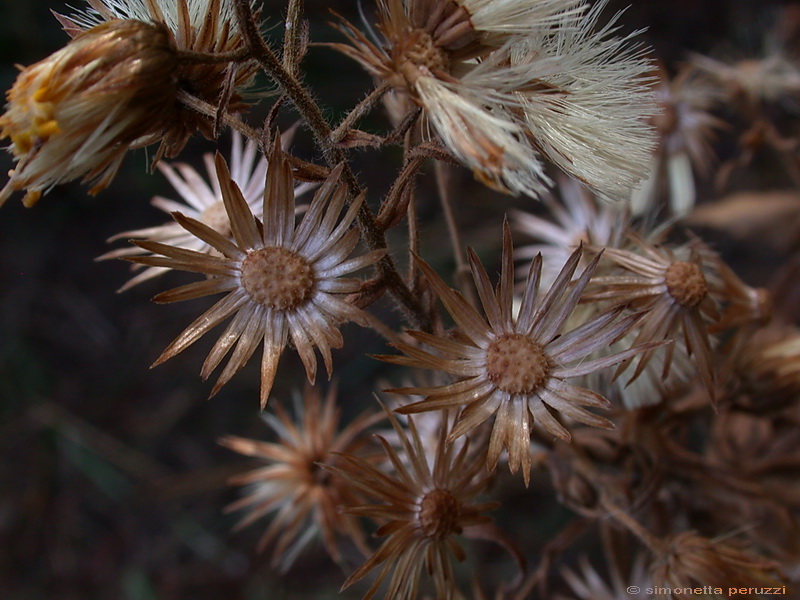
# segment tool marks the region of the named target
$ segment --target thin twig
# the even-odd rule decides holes
[[[213,64],[231,62],[244,62],[251,59],[250,49],[246,49],[220,53],[206,53],[180,49],[175,51],[180,62],[190,63]]]
[[[452,205],[451,188],[450,166],[438,161],[435,164],[435,172],[438,192],[449,234],[453,254],[456,266],[455,279],[460,290],[467,298],[473,306],[477,306],[477,301],[469,274],[470,270],[465,256],[463,244]]]
[[[303,11],[303,0],[290,0],[285,21],[285,30],[283,52],[283,66],[291,75],[296,76],[301,56],[300,48],[301,48],[300,34],[301,30],[301,22]]]
[[[178,101],[190,108],[213,119],[217,118],[219,112],[217,107],[194,96],[184,90],[179,90],[177,96]],[[223,112],[220,117],[222,122],[238,131],[246,137],[256,142],[260,143],[262,139],[261,133],[257,130],[249,126],[236,116]]]
[[[353,108],[330,135],[331,140],[335,143],[339,143],[345,137],[347,133],[356,123],[359,120],[373,109],[375,105],[392,87],[387,83],[384,83],[374,89]]]

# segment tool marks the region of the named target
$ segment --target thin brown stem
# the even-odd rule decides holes
[[[241,32],[254,58],[273,79],[290,100],[313,134],[329,166],[344,164],[342,176],[351,198],[357,198],[363,191],[348,163],[344,152],[331,141],[331,128],[312,96],[283,66],[261,36],[249,0],[236,0],[235,7]],[[413,327],[429,330],[430,324],[424,309],[398,273],[391,257],[388,253],[377,264],[377,269],[391,294],[396,300],[406,319]],[[376,226],[374,215],[367,203],[363,203],[358,213],[358,221],[362,238],[370,249],[387,249],[384,233]]]
[[[416,290],[417,286],[416,281],[418,268],[414,256],[419,254],[419,246],[418,223],[416,200],[416,194],[412,194],[407,209],[407,223],[409,244],[408,267],[408,274],[407,279]],[[404,135],[404,157],[407,158],[412,142],[413,133],[409,128]]]
[[[456,266],[455,279],[460,290],[473,306],[477,306],[477,301],[471,282],[469,266],[465,257],[464,247],[456,220],[452,204],[450,170],[449,165],[436,161],[435,166],[435,172],[438,192],[449,234],[453,254]]]
[[[359,120],[373,109],[375,105],[392,87],[387,83],[383,84],[375,88],[352,109],[330,135],[331,139],[334,143],[338,143],[345,137],[347,133],[355,124]]]
[[[616,521],[634,535],[650,550],[657,555],[663,551],[663,543],[624,510],[618,507],[606,498],[603,498],[602,504],[606,511],[608,516]]]
[[[249,126],[237,117],[225,112],[220,112],[217,107],[194,96],[184,90],[179,90],[177,96],[178,101],[190,108],[202,114],[215,119],[218,117],[227,125],[238,131],[249,139],[253,140],[260,143],[262,138],[261,133],[257,130]]]
[[[180,62],[189,63],[212,64],[238,62],[243,62],[251,59],[250,49],[244,49],[222,53],[209,53],[197,52],[189,50],[180,49],[176,51]]]
[[[285,29],[283,53],[283,65],[287,72],[296,77],[298,67],[302,54],[301,49],[302,45],[301,40],[301,22],[303,11],[303,0],[290,0],[285,21]]]

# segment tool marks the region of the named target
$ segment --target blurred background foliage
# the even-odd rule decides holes
[[[153,194],[176,197],[160,173],[146,174],[147,152],[132,152],[111,188],[92,198],[79,183],[58,187],[31,210],[12,198],[0,213],[0,583],[0,597],[7,600],[124,600],[336,598],[343,576],[321,553],[311,553],[284,578],[269,570],[266,559],[255,552],[261,524],[237,533],[229,532],[238,517],[222,511],[237,495],[225,482],[249,463],[215,443],[224,434],[263,438],[267,430],[258,417],[256,360],[209,402],[210,385],[199,380],[199,367],[213,339],[203,340],[177,358],[151,371],[147,368],[174,337],[200,312],[202,301],[155,307],[148,298],[183,281],[180,274],[149,282],[121,295],[114,291],[128,279],[128,264],[92,260],[110,249],[104,240],[118,232],[161,223],[164,214],[148,205]],[[622,20],[625,30],[647,28],[641,37],[669,69],[691,52],[756,53],[775,9],[790,3],[741,0],[623,0],[611,3],[615,9],[631,4]],[[0,5],[0,85],[8,90],[16,75],[15,64],[31,65],[68,40],[49,11],[71,12],[58,0],[1,0]],[[361,355],[384,350],[380,337],[351,325],[343,331],[348,345],[335,356],[345,420],[373,402],[370,385],[381,365]],[[322,47],[312,47],[304,64],[307,78],[333,119],[371,85],[358,66]],[[534,544],[545,539],[567,516],[534,482],[530,490],[509,484],[499,521]],[[467,243],[479,248],[499,239],[499,222],[486,223],[484,208],[489,201],[496,216],[512,201],[478,186],[465,171],[458,212]],[[441,219],[429,182],[422,184],[420,195],[424,255],[446,267],[450,246],[440,243]],[[307,1],[312,41],[339,41],[339,35],[328,26],[328,7],[358,22],[356,0]],[[355,156],[358,174],[376,196],[385,191],[399,163],[397,150],[386,150],[377,169],[374,154]],[[288,398],[304,378],[296,355],[286,352],[271,402]],[[272,39],[280,37],[282,1],[268,0],[262,5]],[[201,154],[215,148],[210,141],[194,139],[181,159],[201,170]],[[299,154],[314,159],[307,134],[298,133],[294,149]],[[247,117],[251,124],[260,124],[270,103],[268,97]],[[376,113],[362,126],[380,133],[386,122]],[[475,559],[491,570],[494,561],[488,553]],[[379,304],[383,317],[397,322],[397,315]],[[769,276],[760,266],[750,268],[756,279]],[[12,166],[9,155],[0,158],[3,172]],[[219,143],[224,153],[230,145],[227,132]],[[287,113],[280,121],[285,128],[293,122]],[[341,597],[360,597],[358,588]],[[265,79],[259,88],[269,94]]]

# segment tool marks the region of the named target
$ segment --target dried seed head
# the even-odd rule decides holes
[[[314,287],[314,271],[304,257],[283,247],[266,247],[251,252],[243,261],[241,267],[241,282],[244,289],[255,302],[273,308],[285,311],[291,311],[308,299]]]
[[[90,0],[91,9],[57,17],[68,34],[74,36],[99,24],[133,20],[157,24],[165,29],[172,44],[181,56],[174,78],[178,90],[215,106],[221,106],[227,113],[239,113],[249,106],[242,98],[243,91],[253,82],[257,69],[255,61],[230,62],[201,60],[199,55],[237,53],[244,50],[245,44],[235,16],[234,0],[167,1],[163,0]],[[150,131],[143,133],[143,144],[160,143],[153,158],[176,157],[194,133],[199,132],[207,138],[215,139],[214,119],[176,101],[174,115],[166,129],[156,134]],[[254,15],[258,18],[259,10],[253,6]]]
[[[418,514],[418,521],[423,534],[429,538],[440,540],[444,539],[450,535],[460,533],[462,529],[459,523],[461,511],[461,503],[450,491],[441,489],[435,489],[422,497]]]
[[[706,296],[708,292],[708,286],[704,275],[700,266],[694,262],[678,261],[671,264],[667,269],[665,275],[665,280],[669,293],[677,303],[684,307],[691,308],[697,306]]]
[[[126,151],[139,138],[161,134],[175,115],[177,89],[175,80],[178,58],[167,29],[161,25],[132,20],[116,20],[98,25],[80,34],[66,46],[40,62],[24,69],[7,95],[7,111],[0,119],[0,138],[11,138],[11,150],[18,162],[9,182],[0,193],[0,205],[13,191],[25,189],[27,193],[24,202],[30,206],[52,185],[83,177],[96,182],[91,192],[95,193],[106,187],[115,174]]]
[[[776,563],[728,543],[719,542],[703,537],[692,531],[687,531],[676,534],[664,541],[664,555],[654,564],[652,573],[655,583],[672,587],[690,587],[694,585],[704,585],[742,587],[778,585],[779,568]]]
[[[500,390],[513,394],[529,394],[534,392],[546,382],[550,373],[550,365],[549,360],[541,345],[521,334],[508,334],[500,337],[491,343],[486,353],[486,366],[489,378]]]

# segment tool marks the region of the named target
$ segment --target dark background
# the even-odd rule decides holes
[[[251,364],[210,401],[205,400],[211,385],[201,382],[197,372],[215,336],[211,335],[162,367],[147,369],[160,352],[210,301],[198,301],[160,307],[148,301],[156,293],[186,280],[177,274],[141,285],[121,295],[114,292],[129,277],[126,263],[92,261],[111,248],[103,240],[118,232],[164,222],[163,214],[148,205],[154,193],[177,197],[160,174],[145,175],[147,154],[133,152],[111,187],[92,199],[78,183],[59,186],[32,209],[24,209],[14,196],[0,212],[0,566],[0,597],[10,600],[118,600],[334,598],[344,576],[320,553],[313,553],[282,578],[254,551],[261,524],[237,534],[229,533],[238,516],[221,512],[237,495],[224,482],[248,463],[215,443],[227,433],[263,438],[267,428],[257,418],[257,372]],[[625,31],[647,27],[642,38],[671,69],[691,51],[757,56],[763,28],[781,2],[738,0],[634,0],[622,19]],[[58,0],[22,2],[0,1],[0,85],[8,90],[16,75],[13,64],[32,64],[68,40],[48,11],[72,12]],[[333,116],[344,112],[347,101],[369,90],[369,82],[357,66],[323,48],[312,48],[306,62],[308,79]],[[367,387],[379,366],[359,354],[382,351],[381,339],[352,325],[343,330],[350,347],[334,357],[341,376],[340,400],[347,416],[373,402]],[[462,174],[466,191],[459,212],[469,244],[481,245],[486,235],[497,237],[499,224],[484,225],[481,207],[487,201],[510,204],[508,200],[471,184],[469,174]],[[328,6],[357,21],[355,1],[307,1],[314,41],[339,41],[339,35],[325,25]],[[500,517],[534,539],[548,534],[533,527],[542,515],[524,515],[523,508],[537,492],[530,492]],[[303,378],[295,354],[286,352],[272,397],[285,399]],[[398,155],[386,152],[387,169],[356,161],[362,178],[377,195],[386,189]],[[424,250],[429,255],[447,256],[449,248],[436,246],[436,233],[441,231],[440,215],[434,204],[423,211]],[[214,145],[196,138],[181,158],[201,169],[200,155]],[[280,2],[271,0],[263,7],[276,38],[280,31]],[[297,138],[298,152],[313,160],[306,135]],[[384,123],[378,115],[365,124],[378,132]],[[12,167],[10,157],[0,156],[0,172]],[[257,125],[264,114],[260,108],[249,122]],[[360,598],[361,587],[341,596]],[[556,508],[551,519],[564,518]],[[389,320],[397,316],[381,307]],[[230,147],[225,135],[220,147]],[[616,9],[628,2],[611,2]]]

